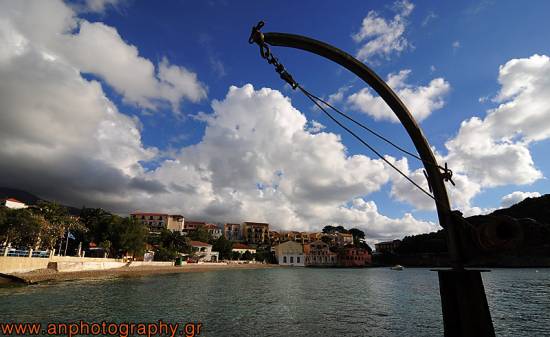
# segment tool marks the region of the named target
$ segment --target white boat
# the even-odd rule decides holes
[[[404,269],[405,268],[401,265],[396,265],[390,268],[393,270],[397,270],[400,271]]]

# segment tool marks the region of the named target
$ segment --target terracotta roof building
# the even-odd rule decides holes
[[[6,199],[0,200],[0,204],[8,208],[15,209],[19,209],[28,208],[28,207],[25,203],[18,200],[14,198],[8,198]]]

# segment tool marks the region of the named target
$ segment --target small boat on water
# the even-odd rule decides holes
[[[391,266],[391,270],[395,270],[400,271],[404,269],[405,268],[401,265],[396,265],[392,267]]]

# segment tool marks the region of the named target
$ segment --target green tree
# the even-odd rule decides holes
[[[118,236],[119,240],[117,248],[123,252],[128,253],[134,256],[139,256],[143,255],[145,248],[146,239],[148,232],[148,228],[141,223],[130,218],[128,217],[122,220],[117,227],[119,234]]]
[[[16,234],[14,230],[12,225],[8,219],[10,215],[10,209],[6,207],[0,206],[0,239],[4,245],[7,245],[10,241]]]
[[[213,245],[213,251],[215,251],[219,252],[219,258],[222,259],[230,259],[232,256],[232,242],[228,240],[223,236],[222,236],[216,240]]]
[[[211,235],[208,231],[207,229],[202,226],[199,226],[198,228],[190,233],[189,232],[189,237],[191,240],[203,242],[207,243],[211,241],[212,239]]]
[[[340,226],[335,227],[335,231],[341,233],[348,233],[348,229],[347,231],[343,226],[339,225]]]
[[[321,237],[321,241],[322,241],[327,244],[330,245],[332,244],[332,238],[329,236],[323,236]]]
[[[0,226],[0,234],[6,244],[10,243],[15,246],[35,248],[39,243],[40,234],[42,225],[43,218],[41,218],[32,213],[32,211],[28,209],[9,209],[3,213],[3,222]]]
[[[238,251],[233,251],[232,254],[232,260],[240,260],[241,258],[241,253],[237,252]]]
[[[40,228],[39,234],[38,235],[37,246],[39,245],[44,248],[50,250],[55,250],[55,246],[58,241],[63,237],[64,229],[63,227],[53,224],[47,220],[41,215],[35,213],[34,217]]]
[[[70,215],[67,208],[55,202],[40,201],[38,204],[36,213],[42,216],[47,222],[42,222],[43,226],[43,230],[41,234],[41,240],[48,249],[54,249],[56,242],[63,240],[63,236],[68,232],[73,232],[78,231],[82,232],[87,230],[85,226],[75,217]]]
[[[100,208],[82,208],[80,215],[80,220],[87,230],[86,233],[81,233],[86,247],[91,241],[97,244],[109,239],[114,230],[113,227],[113,215]]]
[[[160,261],[168,261],[173,260],[181,254],[190,254],[192,249],[190,244],[188,238],[182,235],[178,232],[173,232],[164,228],[157,240],[158,244],[155,250],[155,255],[154,259]]]
[[[349,230],[349,233],[352,234],[353,238],[353,242],[355,246],[359,246],[360,242],[364,240],[365,238],[365,233],[362,231],[356,228],[353,228]]]
[[[324,226],[323,230],[322,228],[322,233],[329,234],[334,233],[335,231],[335,227],[330,225],[326,225],[328,226]]]
[[[253,254],[249,251],[248,250],[246,251],[242,254],[242,258],[243,260],[247,260],[248,261],[253,259]]]
[[[264,262],[269,260],[270,256],[270,252],[266,250],[258,250],[253,256],[256,261],[260,262]]]
[[[98,247],[102,248],[109,254],[110,254],[112,246],[113,246],[111,241],[109,240],[104,240],[98,244]]]

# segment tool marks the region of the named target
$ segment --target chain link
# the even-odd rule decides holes
[[[264,25],[264,21],[260,21],[257,25],[252,28],[251,34],[249,38],[249,43],[251,44],[255,43],[259,46],[260,50],[261,57],[265,59],[268,63],[273,65],[276,72],[281,76],[279,77],[286,82],[294,89],[298,88],[298,83],[294,80],[292,76],[271,52],[269,46],[264,40],[264,36],[260,30]]]

